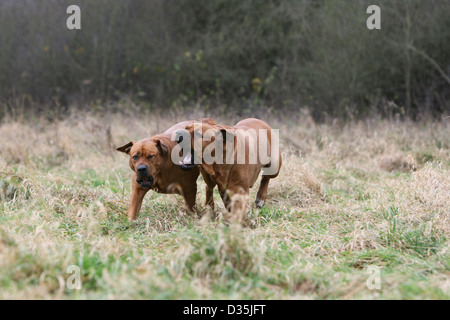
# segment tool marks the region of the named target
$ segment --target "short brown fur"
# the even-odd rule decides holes
[[[270,166],[270,163],[263,166],[258,156],[256,164],[249,164],[249,153],[254,152],[259,153],[258,144],[259,139],[256,144],[256,148],[250,150],[248,142],[246,139],[246,156],[244,164],[237,164],[236,157],[233,164],[226,164],[226,160],[223,164],[206,164],[203,160],[200,166],[200,170],[207,185],[207,195],[212,195],[207,200],[207,204],[213,206],[212,193],[213,188],[217,185],[223,201],[227,209],[232,212],[232,199],[233,195],[238,194],[249,195],[249,188],[252,188],[263,168]],[[272,143],[271,138],[271,127],[265,122],[261,120],[253,118],[241,120],[233,127],[215,124],[203,123],[201,133],[195,133],[203,135],[209,129],[220,131],[224,134],[226,130],[231,136],[240,134],[238,129],[247,130],[252,129],[256,131],[263,129],[267,132],[268,149],[269,151]],[[267,197],[268,187],[270,179],[277,177],[282,164],[281,152],[279,155],[279,163],[277,171],[271,175],[263,175],[261,181],[255,202],[257,207],[260,208],[264,205]],[[192,148],[194,148],[194,136],[195,124],[190,124],[185,128],[191,136]],[[212,141],[208,141],[202,140],[202,152]],[[226,156],[225,143],[224,141],[224,159]]]
[[[171,127],[163,133],[135,142],[131,142],[116,149],[130,155],[129,166],[134,173],[132,179],[132,190],[128,212],[128,219],[132,221],[136,219],[141,208],[144,197],[149,190],[153,190],[159,193],[168,194],[179,194],[183,196],[188,210],[192,211],[195,204],[197,187],[196,181],[199,175],[199,169],[195,168],[189,171],[184,171],[171,161],[170,153],[177,143],[171,140],[172,134],[175,130],[184,128],[194,121],[183,121]],[[138,182],[139,174],[137,169],[141,166],[147,167],[147,179],[153,178],[153,182],[150,187],[144,186]],[[213,119],[200,119],[206,124],[217,124]],[[207,203],[211,201],[207,195]]]

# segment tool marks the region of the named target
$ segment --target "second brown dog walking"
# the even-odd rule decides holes
[[[258,208],[263,208],[267,197],[269,181],[278,176],[282,163],[281,154],[279,150],[279,141],[272,141],[272,128],[265,122],[258,119],[251,118],[240,121],[233,127],[209,123],[202,123],[199,127],[194,123],[187,125],[185,130],[177,130],[177,141],[182,141],[181,137],[188,132],[191,138],[191,150],[201,150],[202,154],[211,147],[211,143],[223,143],[223,156],[221,161],[212,163],[205,160],[204,155],[197,165],[195,161],[196,154],[187,154],[180,166],[184,168],[190,168],[195,169],[199,166],[207,186],[207,203],[213,207],[212,190],[217,185],[224,204],[229,211],[233,211],[232,204],[232,199],[235,194],[249,195],[249,189],[253,187],[262,169],[263,174],[255,202]],[[270,161],[263,162],[264,151],[266,151],[266,156],[271,155]],[[237,151],[240,144],[243,156],[239,155]],[[195,147],[196,139],[200,144]],[[209,132],[208,137],[204,136]],[[232,150],[228,150],[231,146]]]

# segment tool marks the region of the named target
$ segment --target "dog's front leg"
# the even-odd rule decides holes
[[[216,184],[211,177],[206,172],[202,171],[201,172],[202,176],[206,184],[206,197],[205,206],[208,206],[212,209],[210,210],[214,210],[214,204],[213,191]]]
[[[149,190],[150,189],[145,189],[140,186],[137,182],[137,178],[136,174],[134,174],[132,180],[132,191],[129,208],[128,209],[128,218],[130,221],[136,219],[141,207],[144,197]]]

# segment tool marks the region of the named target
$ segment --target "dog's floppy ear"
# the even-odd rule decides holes
[[[159,151],[164,157],[168,155],[169,151],[169,150],[168,146],[164,144],[160,139],[156,140],[156,145]]]
[[[129,154],[131,149],[134,144],[134,142],[129,142],[129,143],[123,146],[116,149],[116,150],[124,153]]]

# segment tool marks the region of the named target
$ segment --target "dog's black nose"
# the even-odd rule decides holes
[[[141,165],[137,168],[138,172],[146,172],[147,170],[147,166],[145,165]]]

